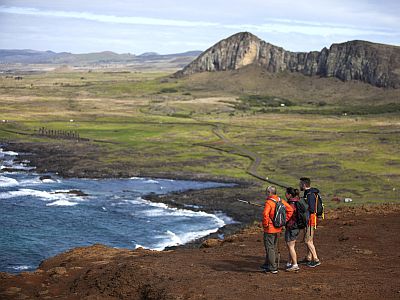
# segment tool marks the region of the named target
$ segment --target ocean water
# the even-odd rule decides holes
[[[198,207],[188,205],[186,209],[170,208],[163,204],[146,201],[142,196],[152,193],[161,194],[192,189],[201,189],[226,186],[232,186],[232,184],[143,178],[117,179],[64,179],[51,174],[51,179],[40,180],[41,174],[34,173],[31,167],[27,167],[26,162],[18,163],[14,161],[18,153],[0,150],[0,212],[0,271],[14,273],[33,270],[45,259],[75,247],[84,246],[100,243],[113,247],[134,248],[141,247],[157,250],[161,250],[169,246],[183,244],[216,231],[226,224],[234,221],[222,213],[213,214],[190,210]],[[89,196],[78,196],[67,192],[78,189]],[[19,172],[5,172],[10,167]]]

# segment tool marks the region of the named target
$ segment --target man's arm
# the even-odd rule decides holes
[[[263,212],[263,227],[266,228],[269,226],[270,220],[270,216],[269,218],[271,208],[267,201],[266,200],[265,205]]]

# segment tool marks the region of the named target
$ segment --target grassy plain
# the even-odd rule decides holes
[[[24,75],[22,80],[0,76],[0,122],[0,141],[10,141],[69,144],[74,142],[34,136],[40,126],[55,130],[73,130],[91,141],[84,143],[97,145],[98,164],[112,168],[123,165],[156,174],[160,172],[172,174],[180,172],[258,181],[245,173],[250,159],[239,155],[211,132],[215,125],[219,125],[226,137],[236,144],[256,153],[263,158],[258,173],[296,186],[299,176],[310,176],[328,200],[334,196],[354,198],[354,203],[389,201],[400,201],[400,92],[396,90],[384,90],[360,83],[343,83],[333,79],[310,78],[306,77],[258,74],[259,81],[248,77],[258,70],[248,70],[241,74],[235,72],[219,74],[201,74],[182,79],[175,79],[162,72],[85,72],[69,71]],[[224,151],[211,148],[206,145],[216,146]],[[23,135],[12,132],[29,134]]]

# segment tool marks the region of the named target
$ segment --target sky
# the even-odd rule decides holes
[[[193,50],[205,50],[222,39],[241,31],[249,31],[265,41],[292,51],[308,51],[319,50],[332,44],[353,40],[363,40],[400,46],[400,0],[265,0],[198,0],[194,1],[186,0],[99,0],[93,1],[71,0],[0,0],[0,49],[21,49],[50,50],[58,52],[86,53],[90,52],[111,51],[122,53],[140,54],[146,52],[155,52],[163,54],[183,52]]]

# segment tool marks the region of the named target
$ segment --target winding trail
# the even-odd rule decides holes
[[[231,151],[218,146],[216,143],[212,144],[200,143],[195,145],[202,146],[231,154],[235,154],[244,157],[248,158],[252,161],[246,170],[246,173],[260,180],[265,181],[278,186],[286,188],[289,186],[288,184],[275,180],[267,176],[267,177],[260,174],[257,170],[261,163],[262,159],[260,155],[241,146],[234,143],[226,137],[223,133],[223,129],[221,124],[215,124],[206,122],[199,120],[193,119],[197,121],[205,123],[213,127],[212,131],[214,135],[218,137],[220,142],[234,150],[234,152]]]
[[[161,124],[186,125],[194,125],[211,126],[214,135],[219,138],[219,141],[211,143],[198,143],[193,145],[201,146],[214,149],[220,151],[235,155],[238,155],[252,160],[246,170],[246,173],[257,179],[285,188],[289,186],[288,184],[284,183],[262,175],[257,171],[261,164],[262,160],[261,156],[254,152],[234,143],[225,136],[223,132],[223,124],[213,123],[193,118],[192,117],[193,123],[189,122],[184,123],[174,122],[164,122]],[[29,136],[32,136],[44,138],[52,138],[54,137],[41,136],[36,133],[30,133],[0,128],[0,130],[11,133]],[[117,142],[106,141],[102,140],[93,140],[84,138],[80,138],[78,141],[83,141],[104,143],[117,144]],[[222,142],[226,146],[233,150],[226,149],[217,145]],[[160,122],[139,122],[137,123],[150,124],[148,123],[160,125]]]

